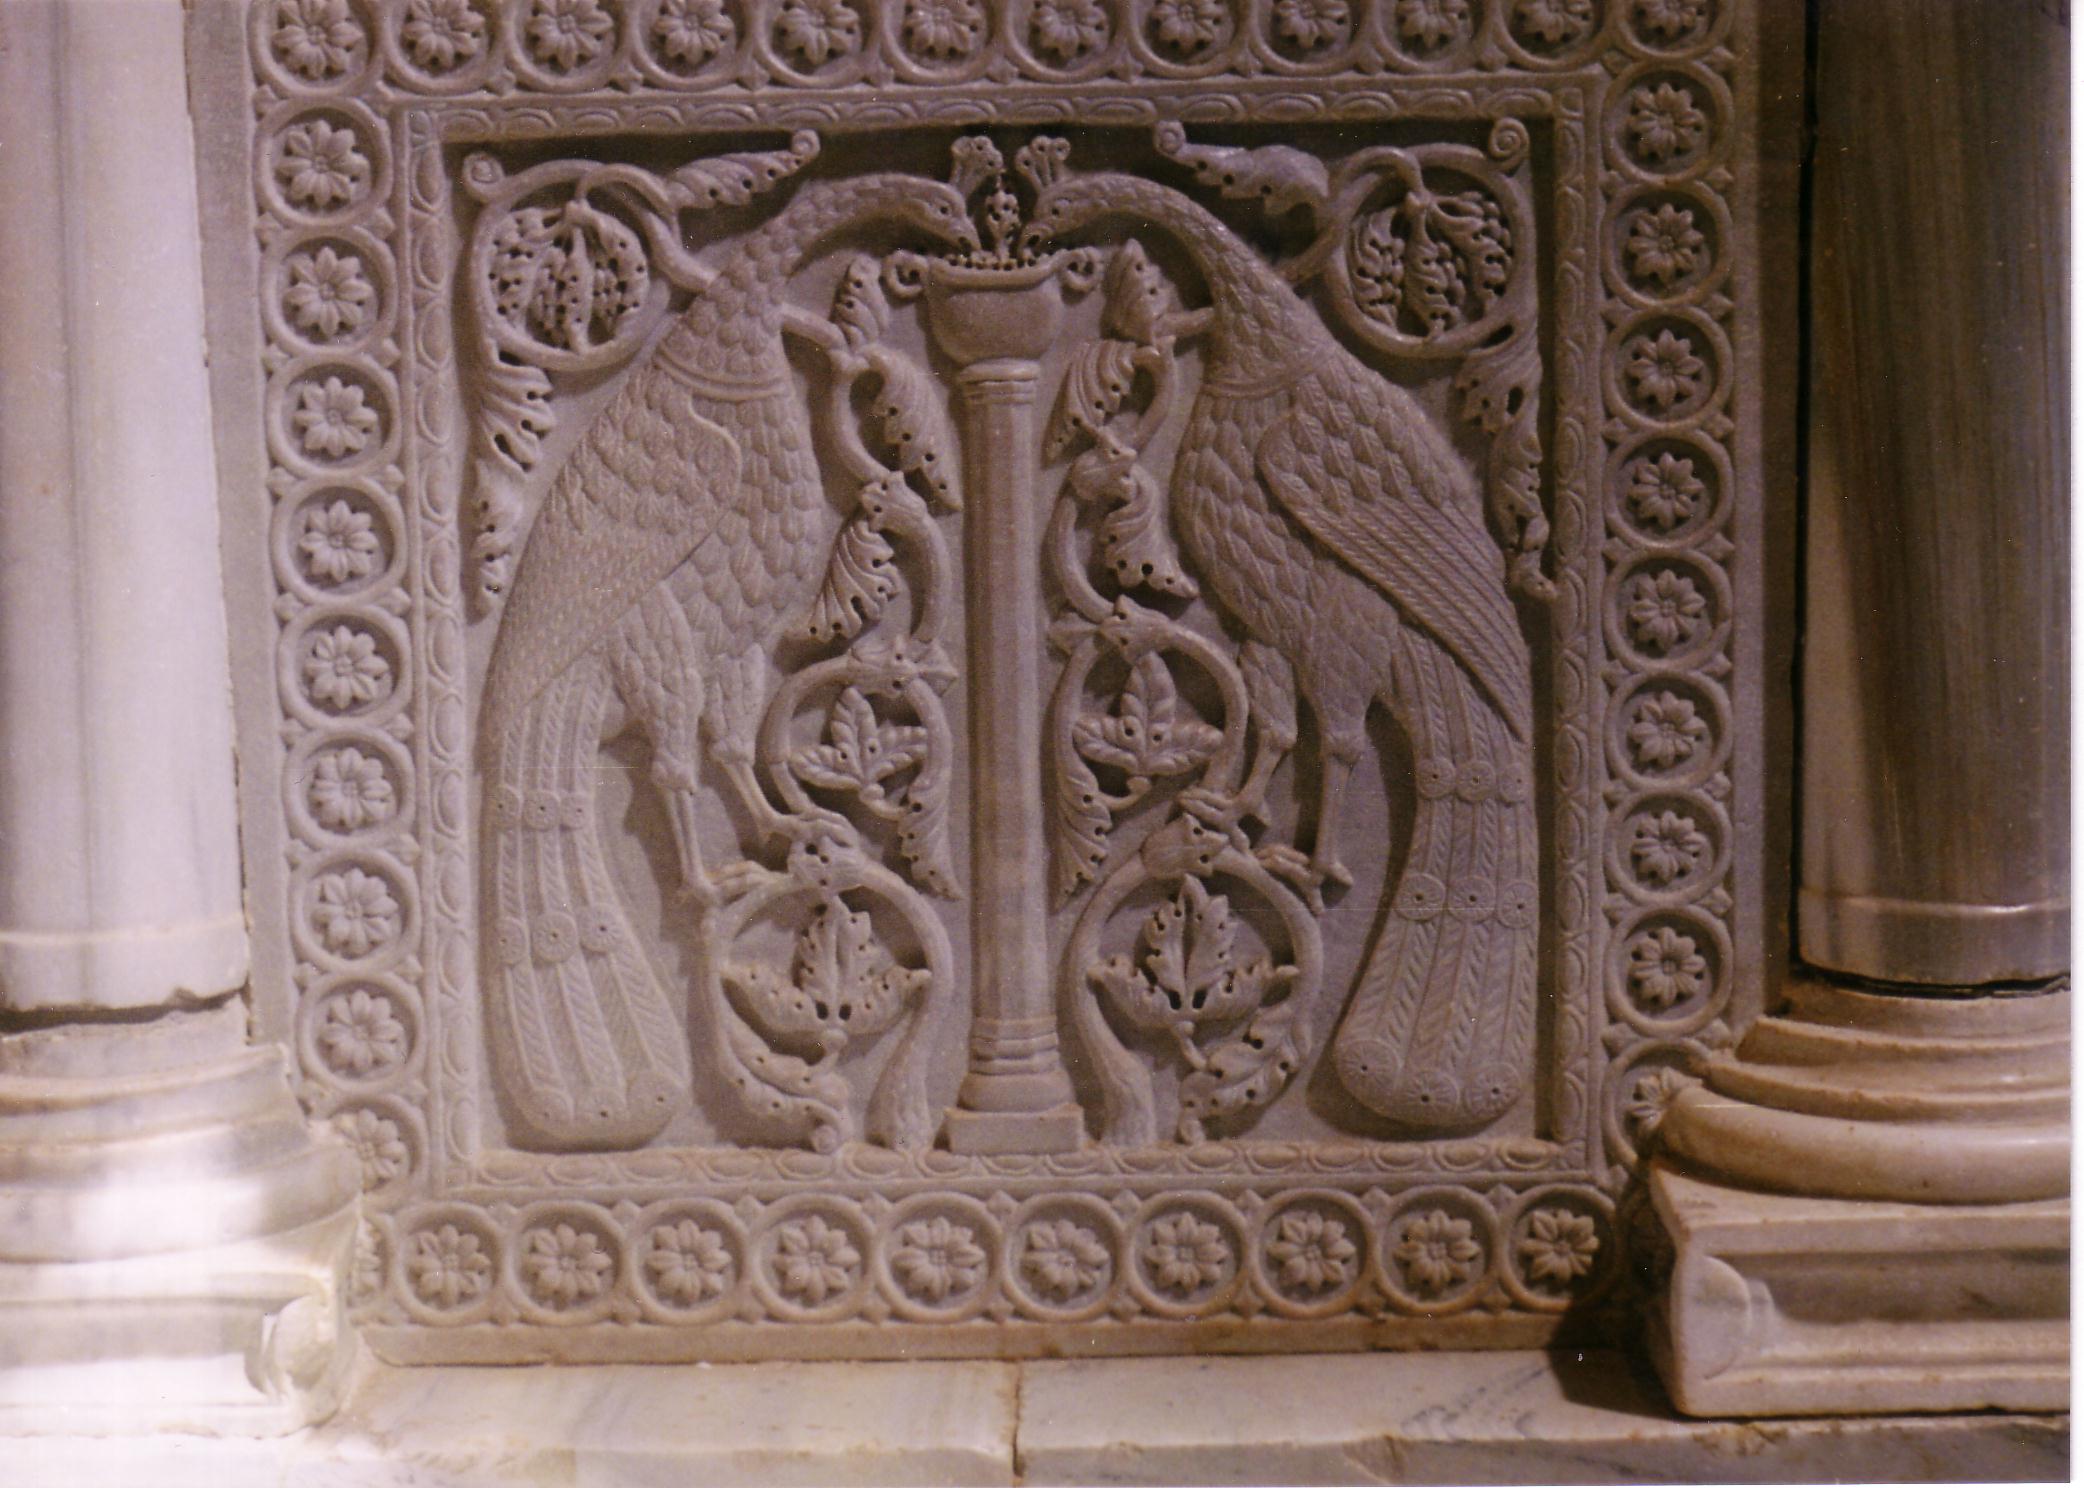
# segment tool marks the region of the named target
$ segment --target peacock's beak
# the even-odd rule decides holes
[[[1038,250],[1049,240],[1051,233],[1045,226],[1039,223],[1030,223],[1020,232],[1019,247],[1023,253],[1032,253]]]

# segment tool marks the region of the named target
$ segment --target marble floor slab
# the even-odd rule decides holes
[[[1984,1481],[2068,1480],[2068,1417],[1997,1414],[1726,1423],[1688,1421],[1672,1416],[1646,1366],[1613,1354],[1490,1353],[1093,1361],[394,1369],[365,1364],[347,1408],[324,1427],[268,1441],[173,1435],[130,1439],[0,1438],[0,1483],[16,1488],[616,1488],[836,1484],[1243,1484]]]

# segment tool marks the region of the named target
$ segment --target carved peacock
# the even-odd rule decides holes
[[[1062,235],[1105,217],[1156,226],[1177,238],[1205,280],[1211,304],[1188,320],[1207,331],[1201,380],[1170,487],[1174,523],[1214,597],[1247,631],[1241,658],[1258,743],[1251,770],[1234,797],[1186,803],[1225,829],[1262,814],[1271,773],[1297,743],[1297,695],[1311,707],[1321,741],[1321,792],[1310,858],[1283,843],[1260,853],[1316,894],[1324,881],[1351,882],[1337,852],[1344,790],[1366,744],[1366,716],[1380,700],[1407,734],[1417,765],[1417,798],[1406,861],[1334,1045],[1335,1067],[1345,1088],[1374,1111],[1416,1131],[1466,1130],[1493,1121],[1519,1099],[1529,1070],[1534,1015],[1536,827],[1531,795],[1531,686],[1529,654],[1507,591],[1505,561],[1485,525],[1481,490],[1417,400],[1359,362],[1287,282],[1217,218],[1177,191],[1133,176],[1099,172],[1045,182],[1029,226],[1030,242]]]
[[[650,744],[650,774],[668,805],[684,890],[700,903],[730,891],[732,868],[709,872],[697,848],[697,784],[704,745],[761,836],[846,832],[845,821],[821,813],[784,815],[755,775],[755,746],[772,646],[815,595],[839,523],[815,463],[809,417],[784,351],[787,277],[835,233],[874,217],[912,224],[943,241],[974,249],[977,239],[956,190],[912,176],[885,174],[811,186],[735,248],[642,366],[629,375],[558,474],[529,534],[489,664],[479,731],[486,788],[483,893],[494,931],[487,1006],[493,1058],[523,1141],[558,1149],[632,1147],[656,1135],[688,1097],[688,1045],[615,888],[592,817],[597,755],[615,696]]]

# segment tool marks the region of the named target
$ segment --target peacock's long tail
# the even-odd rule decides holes
[[[558,1150],[636,1147],[656,1136],[691,1096],[687,1042],[619,900],[594,826],[594,762],[612,680],[602,647],[564,671],[513,715],[494,746],[487,773],[485,887],[494,959],[488,975],[487,1017],[494,1070],[524,1144]]]
[[[1427,634],[1407,625],[1399,633],[1386,702],[1409,736],[1417,759],[1418,796],[1408,857],[1392,897],[1390,914],[1364,968],[1350,1009],[1334,1040],[1334,1064],[1345,1087],[1370,1109],[1416,1132],[1447,1133],[1481,1127],[1517,1103],[1528,1080],[1534,1017],[1537,944],[1536,826],[1528,779],[1509,729],[1461,666]]]

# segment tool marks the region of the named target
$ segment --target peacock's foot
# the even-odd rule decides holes
[[[732,902],[784,875],[754,860],[742,859],[723,864],[711,872],[700,873],[683,883],[682,894],[705,913]]]
[[[1200,785],[1180,793],[1179,806],[1185,813],[1211,831],[1228,839],[1241,851],[1251,850],[1241,823],[1247,818],[1256,818],[1259,803],[1240,794],[1224,794]]]
[[[850,819],[838,812],[815,806],[809,806],[797,812],[775,814],[767,824],[768,836],[778,836],[795,845],[829,841],[846,850],[858,851],[860,847],[859,830]]]
[[[1326,909],[1325,886],[1328,882],[1343,888],[1351,885],[1351,875],[1335,861],[1327,872],[1313,859],[1289,843],[1266,844],[1255,849],[1254,856],[1268,871],[1294,888],[1312,914],[1321,915]]]

